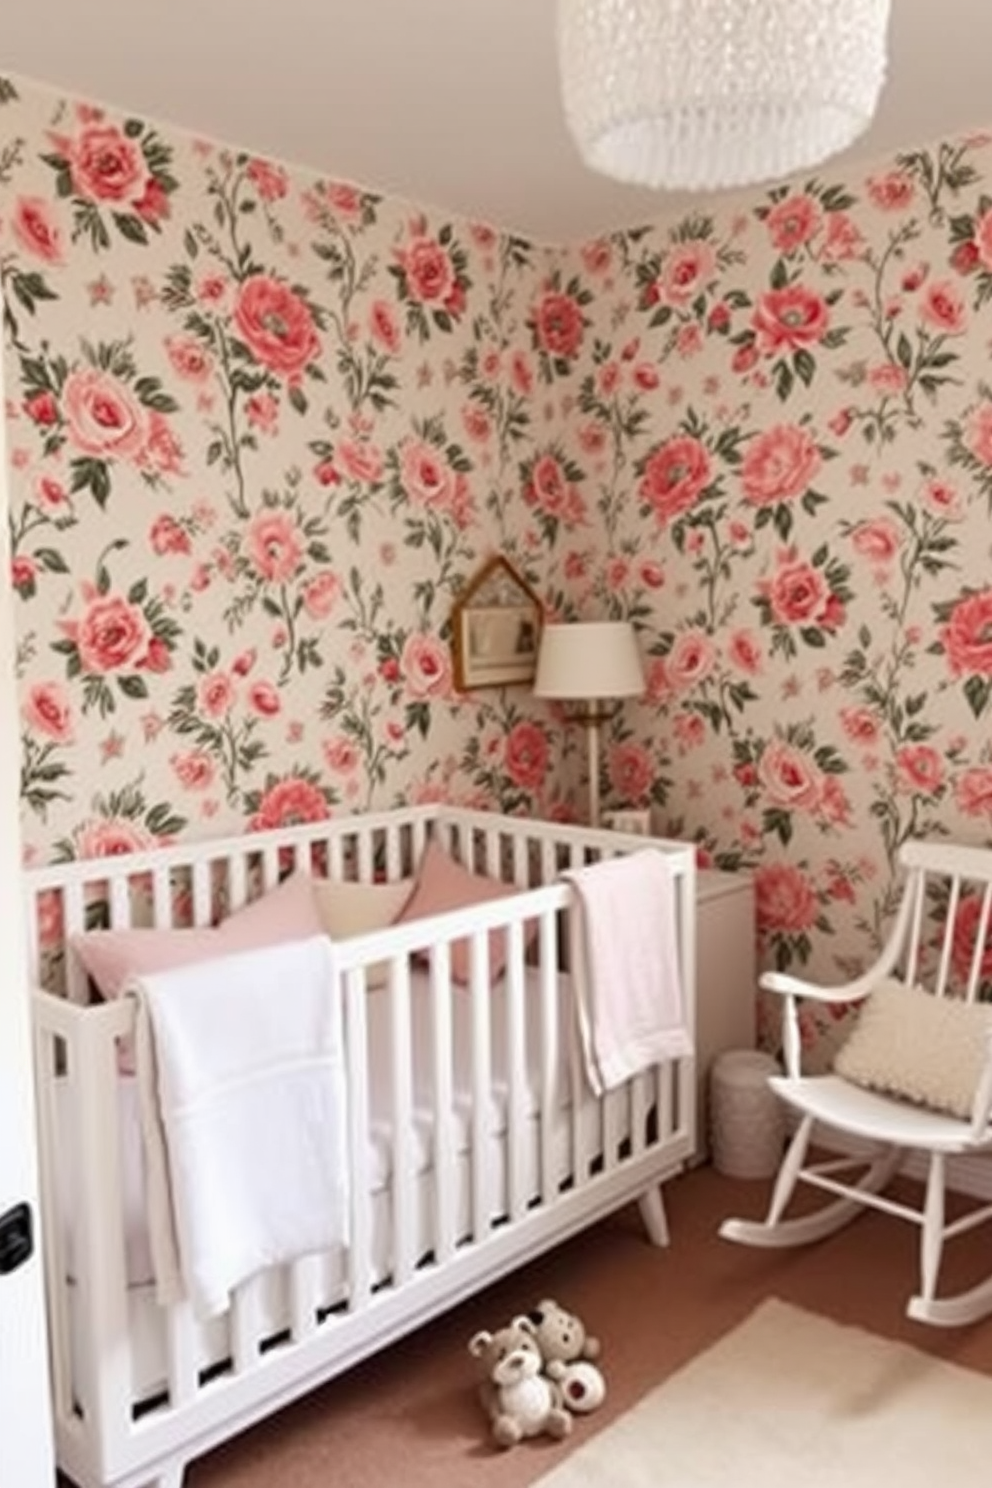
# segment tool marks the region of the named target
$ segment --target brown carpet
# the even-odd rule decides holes
[[[970,1329],[941,1331],[908,1322],[903,1308],[915,1278],[916,1228],[884,1215],[866,1214],[840,1234],[813,1247],[775,1253],[736,1246],[717,1238],[717,1225],[729,1214],[759,1215],[764,1208],[768,1185],[729,1180],[704,1167],[670,1184],[667,1191],[672,1244],[663,1252],[647,1244],[635,1209],[624,1212],[547,1255],[370,1361],[190,1466],[186,1488],[267,1488],[284,1481],[297,1488],[378,1488],[394,1483],[424,1488],[526,1488],[551,1470],[563,1457],[708,1346],[737,1326],[764,1299],[772,1296],[819,1314],[907,1342],[947,1360],[992,1375],[992,1320]],[[549,1295],[580,1315],[602,1341],[608,1399],[596,1414],[578,1420],[566,1444],[540,1438],[501,1453],[490,1446],[466,1342],[477,1328],[497,1325]],[[948,1282],[956,1286],[979,1278],[992,1260],[988,1227],[958,1240],[949,1255]]]

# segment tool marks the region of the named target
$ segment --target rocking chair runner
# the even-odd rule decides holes
[[[766,1220],[729,1219],[720,1227],[722,1237],[755,1246],[782,1247],[816,1241],[838,1230],[868,1206],[911,1221],[921,1227],[919,1292],[910,1299],[906,1312],[913,1320],[944,1326],[966,1325],[992,1312],[992,1277],[957,1296],[936,1296],[944,1242],[992,1219],[992,1204],[979,1204],[952,1221],[945,1211],[946,1166],[949,1156],[992,1152],[992,1006],[980,1001],[992,975],[992,944],[988,940],[992,910],[992,849],[909,840],[898,857],[907,878],[894,928],[876,963],[860,977],[841,987],[824,987],[777,971],[763,974],[760,986],[783,997],[785,1075],[771,1077],[769,1084],[800,1115],[799,1123],[775,1179]],[[865,1078],[864,1059],[851,1058],[859,1083],[838,1071],[818,1076],[802,1074],[799,1005],[803,998],[834,1004],[860,1002],[878,990],[882,1009],[879,1069]],[[904,1158],[915,1151],[926,1159],[926,1182],[921,1205],[903,1202],[884,1192]],[[808,1147],[819,1123],[856,1141],[846,1145],[859,1156],[808,1158]],[[798,1183],[805,1183],[834,1197],[814,1212],[785,1217]],[[954,1069],[941,1070],[935,1051],[951,1048]],[[920,1090],[940,1090],[940,1099],[922,1105]],[[933,1039],[933,1016],[942,1021],[941,1038]],[[903,1021],[885,1028],[894,1007]],[[943,1098],[942,1074],[952,1095]],[[921,1010],[925,1015],[915,1033],[913,1025]]]

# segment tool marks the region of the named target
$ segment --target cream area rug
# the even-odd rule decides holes
[[[992,1379],[933,1358],[920,1351],[770,1300],[762,1304],[746,1321],[565,1458],[535,1488],[816,1488],[983,1488],[992,1481]],[[594,1417],[576,1423],[578,1430],[594,1428]]]

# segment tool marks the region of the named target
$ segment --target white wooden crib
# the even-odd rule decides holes
[[[417,807],[47,868],[26,873],[32,966],[41,989],[34,993],[43,1213],[57,1463],[82,1488],[180,1488],[187,1462],[623,1204],[637,1198],[653,1244],[668,1242],[660,1185],[681,1168],[694,1149],[695,1073],[691,1055],[659,1065],[598,1099],[590,1091],[574,1029],[567,964],[569,917],[576,912],[575,891],[560,873],[645,847],[645,838],[437,807]],[[219,896],[232,909],[271,888],[290,867],[342,880],[400,879],[412,873],[430,836],[466,866],[519,887],[513,896],[336,943],[337,993],[342,997],[347,1078],[350,1245],[264,1271],[237,1288],[230,1311],[203,1323],[187,1301],[161,1307],[141,1258],[141,1147],[128,1082],[119,1072],[119,1043],[134,1033],[134,999],[94,1004],[86,976],[67,947],[69,936],[91,926],[97,902],[109,927],[210,925]],[[675,884],[678,954],[688,1028],[694,1030],[695,868],[690,846],[652,840],[666,854]],[[497,926],[506,934],[507,970],[490,986],[488,935]],[[451,947],[469,937],[470,985],[451,981]],[[385,958],[391,965],[386,987],[374,992],[366,986],[366,971]]]

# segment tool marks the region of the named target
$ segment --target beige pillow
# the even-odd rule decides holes
[[[967,1004],[956,998],[938,998],[918,987],[909,988],[891,978],[879,984],[862,1005],[853,1030],[834,1058],[834,1070],[851,1082],[965,1119],[970,1118],[976,1090],[987,1058],[992,1027],[992,1004]]]
[[[384,929],[395,922],[412,894],[416,880],[410,878],[386,883],[343,882],[324,879],[314,879],[313,888],[317,911],[326,933],[335,941]],[[369,966],[365,975],[368,988],[380,987],[388,983],[389,962],[379,962]]]

